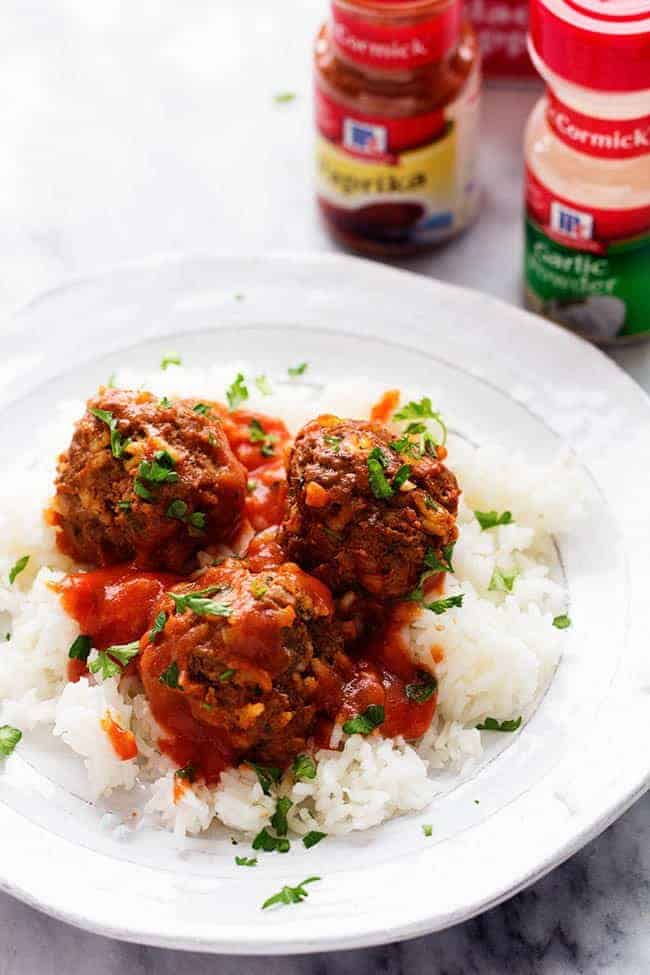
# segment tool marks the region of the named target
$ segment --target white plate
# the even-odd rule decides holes
[[[88,393],[121,362],[152,367],[169,348],[180,349],[186,363],[238,359],[258,361],[261,372],[284,374],[287,364],[308,359],[311,379],[360,374],[386,382],[430,389],[454,427],[478,442],[494,440],[546,457],[565,440],[577,451],[589,488],[589,517],[575,538],[559,545],[569,587],[573,625],[562,662],[544,700],[521,734],[422,814],[395,820],[372,831],[266,859],[254,870],[237,869],[229,843],[199,842],[188,855],[175,854],[165,833],[152,832],[121,843],[100,826],[100,812],[78,797],[59,753],[32,739],[17,751],[0,774],[0,883],[5,890],[59,918],[109,936],[176,948],[235,953],[285,953],[354,947],[414,936],[449,926],[495,904],[546,873],[603,829],[647,788],[650,750],[647,634],[650,630],[650,406],[642,390],[597,350],[546,322],[492,299],[379,265],[322,255],[314,258],[203,258],[118,270],[57,289],[34,301],[15,318],[3,336],[0,437],[2,454],[17,450],[58,397]],[[261,913],[260,902],[285,883],[292,885],[313,874],[323,877],[302,904]],[[424,839],[420,823],[433,823],[433,838]]]

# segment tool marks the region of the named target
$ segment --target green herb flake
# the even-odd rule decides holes
[[[300,754],[294,760],[292,769],[295,779],[304,781],[316,779],[317,767],[314,760],[311,756],[304,754]]]
[[[290,377],[296,377],[304,375],[308,368],[308,362],[302,362],[296,366],[288,368],[287,372]]]
[[[430,838],[433,834],[433,828],[431,824],[422,824],[422,830],[425,837]]]
[[[149,642],[154,643],[157,635],[163,632],[167,621],[167,612],[161,611],[156,616],[151,630],[149,634]]]
[[[325,434],[323,438],[326,444],[334,453],[338,454],[340,450],[340,445],[342,441],[341,437],[329,434]]]
[[[171,455],[165,449],[155,452],[153,460],[143,460],[138,467],[138,475],[141,480],[149,482],[153,484],[169,484],[178,482],[179,478],[178,473],[174,470],[175,462]]]
[[[440,413],[432,408],[432,403],[430,397],[424,397],[419,401],[412,401],[407,404],[394,413],[393,420],[398,421],[411,420],[418,421],[424,419],[433,419],[440,429],[442,434],[441,446],[446,443],[448,432],[445,424]],[[411,429],[406,433],[419,432],[426,432],[421,430],[415,431]]]
[[[409,479],[411,472],[411,468],[409,464],[404,464],[399,468],[394,477],[391,486],[393,491],[395,492],[399,491],[405,482]]]
[[[310,849],[322,840],[327,837],[327,834],[316,830],[312,830],[305,835],[302,840],[303,844],[306,849]]]
[[[260,393],[265,396],[269,396],[272,395],[273,391],[272,387],[266,375],[261,374],[254,379],[255,384]]]
[[[489,591],[508,593],[512,592],[515,581],[520,572],[516,569],[508,573],[495,566],[488,588]]]
[[[92,648],[92,640],[90,636],[81,634],[73,641],[68,652],[68,657],[71,659],[78,659],[84,662],[86,662]]]
[[[18,729],[9,725],[0,726],[0,756],[7,757],[11,755],[22,737],[22,732]]]
[[[138,653],[140,648],[140,644],[138,640],[125,644],[111,646],[104,652],[117,660],[122,666],[126,666]]]
[[[121,669],[120,665],[102,650],[93,661],[89,665],[89,671],[93,674],[100,674],[103,681],[121,674]]]
[[[263,456],[268,457],[273,456],[275,452],[274,444],[277,442],[277,434],[267,434],[259,420],[253,417],[249,429],[250,442],[254,444],[261,444],[261,452]]]
[[[218,593],[222,593],[229,588],[222,585],[214,585],[198,590],[191,590],[185,593],[176,593],[170,590],[165,594],[173,600],[175,611],[180,612],[184,612],[191,608],[192,602],[212,596]]]
[[[249,393],[245,381],[243,373],[239,372],[233,382],[226,390],[226,395],[229,408],[231,412],[236,410],[244,402],[249,399]]]
[[[430,570],[437,572],[452,573],[454,572],[452,560],[455,543],[452,543],[443,547],[440,559],[432,548],[428,548],[425,557],[425,566]]]
[[[181,499],[175,499],[168,505],[166,512],[166,516],[170,518],[183,521],[187,513],[188,507],[185,501]]]
[[[557,616],[553,619],[553,626],[561,630],[568,628],[573,624],[569,616],[565,614]]]
[[[259,860],[255,857],[235,856],[235,861],[238,866],[251,867],[255,867]]]
[[[262,599],[268,591],[268,586],[258,579],[254,579],[250,585],[250,591],[253,596],[256,600]]]
[[[117,502],[117,506],[118,510],[128,513],[132,510],[132,502],[127,500]]]
[[[252,845],[253,851],[274,852],[277,847],[277,838],[270,833],[265,826],[255,837],[253,840]]]
[[[276,93],[273,97],[273,101],[277,104],[287,104],[293,102],[297,97],[296,93],[289,91],[283,91]]]
[[[168,409],[172,407],[172,403],[167,396],[164,396],[158,403],[159,408]]]
[[[225,683],[229,681],[235,674],[237,670],[230,668],[228,668],[221,673],[218,678],[221,683]]]
[[[136,478],[133,485],[134,492],[138,497],[145,501],[152,501],[154,498],[154,494],[137,478]]]
[[[275,811],[271,819],[271,824],[279,837],[286,836],[288,829],[287,814],[294,803],[288,797],[285,796],[278,798]]]
[[[270,791],[273,784],[277,784],[280,780],[282,776],[282,772],[280,768],[262,765],[249,761],[246,764],[250,766],[256,774],[261,787],[265,795],[270,795]]]
[[[178,778],[193,783],[196,778],[196,767],[192,762],[188,762],[185,766],[177,769],[174,774]]]
[[[130,443],[130,440],[124,440],[119,432],[117,425],[118,421],[111,412],[101,409],[90,409],[91,414],[108,426],[110,435],[110,444],[112,456],[118,459],[122,459]]]
[[[314,876],[306,879],[295,887],[285,886],[277,893],[268,898],[262,905],[263,910],[277,904],[281,904],[288,905],[302,902],[308,895],[308,891],[304,890],[307,884],[313,883],[321,880],[320,877]]]
[[[432,675],[424,671],[420,673],[418,681],[406,685],[405,692],[408,699],[416,703],[421,704],[425,703],[430,700],[436,691],[438,686],[436,678]]]
[[[363,712],[348,720],[343,725],[343,730],[347,735],[358,734],[368,735],[376,728],[382,724],[385,718],[385,711],[383,706],[379,705],[369,705]]]
[[[161,361],[160,366],[162,370],[166,371],[170,365],[181,366],[182,364],[182,359],[177,353],[173,352],[169,352],[164,355]]]
[[[464,596],[464,594],[457,594],[459,595],[452,596],[429,603],[423,603],[424,608],[432,612],[437,615],[441,615],[448,611],[449,609],[462,607]]]
[[[486,512],[478,511],[474,511],[474,515],[480,526],[482,531],[488,530],[498,526],[511,524],[513,520],[512,513],[507,510],[501,513],[492,510]]]
[[[179,682],[180,670],[177,661],[173,661],[169,665],[159,676],[159,682],[172,689],[183,690]]]
[[[387,461],[382,451],[376,446],[370,453],[367,460],[367,464],[370,487],[374,496],[380,500],[385,500],[390,499],[393,495],[393,489],[385,476],[384,471],[387,466]]]
[[[193,411],[201,415],[205,416],[209,414],[211,409],[207,404],[203,403],[198,403],[193,407]]]
[[[30,559],[30,555],[22,555],[14,564],[10,570],[9,575],[9,583],[13,584],[18,575],[27,567]]]
[[[477,730],[483,731],[506,732],[514,732],[518,730],[522,723],[522,715],[517,718],[509,720],[499,721],[493,717],[486,717],[484,721],[476,726]]]

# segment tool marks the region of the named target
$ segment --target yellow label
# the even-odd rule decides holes
[[[444,200],[453,195],[456,185],[456,145],[455,126],[450,123],[444,136],[427,146],[400,154],[394,162],[390,163],[359,159],[320,136],[317,140],[316,154],[319,188],[323,195],[334,201],[358,202],[361,198],[390,197],[406,195],[411,199]]]

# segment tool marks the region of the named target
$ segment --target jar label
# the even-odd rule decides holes
[[[447,238],[467,223],[475,211],[478,197],[475,169],[479,98],[478,74],[469,81],[464,97],[438,111],[400,119],[373,116],[348,109],[323,92],[317,82],[316,97],[317,142],[316,146],[317,190],[320,204],[332,224],[344,232],[355,233],[376,241],[411,243],[433,243]]]
[[[650,206],[620,210],[604,210],[579,204],[553,193],[528,167],[526,175],[526,207],[525,278],[529,302],[535,310],[597,342],[609,342],[619,337],[650,332]]]
[[[546,115],[549,126],[560,140],[577,151],[592,156],[609,159],[623,159],[648,155],[648,164],[650,168],[650,115],[633,119],[619,120],[596,118],[581,113],[561,102],[553,92],[549,90]]]
[[[332,30],[335,43],[346,56],[360,64],[385,69],[403,70],[424,65],[440,59],[456,45],[459,36],[461,21],[461,10],[459,0],[450,0],[449,5],[433,17],[417,21],[411,19],[402,23],[370,18],[341,6],[334,0],[332,7]]]

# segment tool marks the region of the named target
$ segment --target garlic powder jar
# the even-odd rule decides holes
[[[650,336],[650,0],[531,0],[529,47],[534,64],[548,85],[545,96],[536,104],[528,123],[525,139],[526,185],[525,294],[527,306],[603,345]]]

